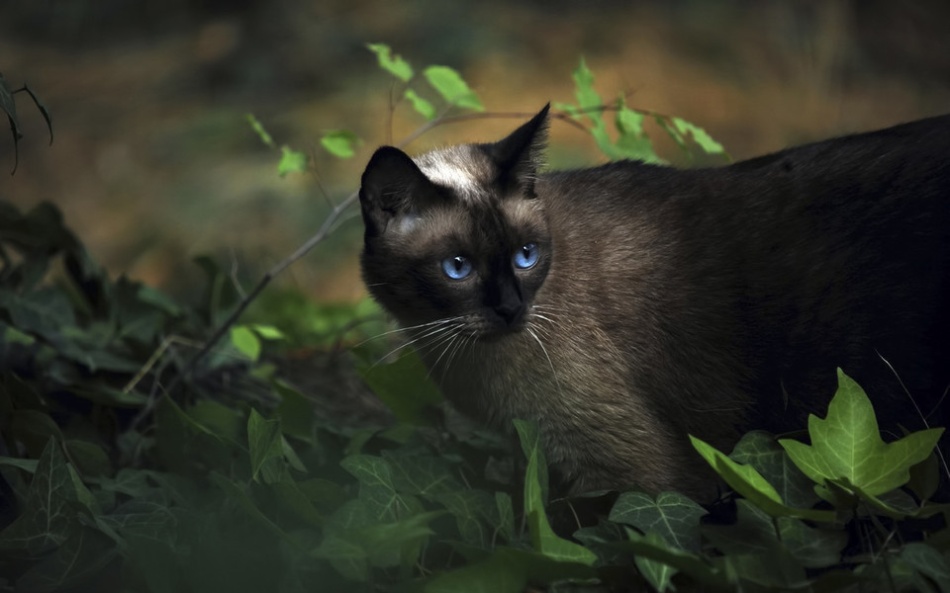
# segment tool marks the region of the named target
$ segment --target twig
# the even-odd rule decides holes
[[[333,208],[316,233],[312,236],[292,254],[268,270],[254,288],[242,299],[237,307],[226,319],[198,352],[191,359],[181,374],[176,377],[169,386],[167,391],[172,392],[176,389],[183,379],[190,377],[196,368],[198,363],[211,351],[256,298],[269,284],[280,273],[306,254],[314,247],[325,239],[332,227],[343,212],[357,200],[359,193],[355,191]]]

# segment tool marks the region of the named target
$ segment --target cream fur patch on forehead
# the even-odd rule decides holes
[[[469,145],[461,145],[433,151],[422,155],[414,159],[419,168],[433,183],[453,189],[459,196],[466,200],[475,200],[491,176],[492,165],[487,156]]]

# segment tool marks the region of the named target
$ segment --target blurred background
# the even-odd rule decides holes
[[[27,82],[51,111],[56,139],[50,148],[44,121],[24,93],[16,96],[23,137],[15,176],[12,138],[0,133],[0,198],[27,207],[45,200],[56,203],[95,257],[111,270],[186,295],[200,276],[190,259],[209,252],[230,265],[249,284],[315,232],[329,207],[356,189],[363,165],[376,145],[403,137],[424,122],[405,105],[390,116],[391,77],[380,70],[365,43],[387,43],[418,70],[437,63],[459,69],[490,111],[534,112],[548,101],[573,101],[572,71],[584,55],[605,101],[625,92],[629,105],[680,116],[703,127],[737,159],[843,133],[867,130],[950,111],[950,1],[834,0],[788,2],[749,0],[568,1],[430,0],[5,0],[0,6],[0,70],[14,89]],[[356,263],[361,227],[355,208],[338,232],[279,279],[325,301],[350,301],[363,296]],[[408,146],[411,153],[444,143],[495,139],[514,127],[514,119],[499,119],[443,126]],[[551,159],[559,167],[603,162],[590,137],[562,123],[553,128]],[[279,152],[264,146],[245,120],[253,112],[278,143],[312,154],[312,174],[277,176]],[[320,136],[333,129],[351,130],[365,140],[354,159],[336,160],[320,148]],[[676,153],[660,144],[668,159]]]

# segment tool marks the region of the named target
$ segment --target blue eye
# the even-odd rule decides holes
[[[448,277],[454,280],[460,280],[465,278],[470,275],[472,268],[471,262],[467,258],[460,256],[455,256],[442,260],[442,270]]]
[[[540,254],[538,246],[534,243],[528,243],[515,251],[512,260],[515,267],[521,269],[530,269],[538,262]]]

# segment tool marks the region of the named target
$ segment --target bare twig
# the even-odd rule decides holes
[[[292,254],[268,270],[257,284],[240,302],[237,307],[226,319],[204,345],[190,360],[181,375],[177,376],[168,388],[169,393],[175,390],[183,379],[190,377],[196,368],[198,363],[213,349],[232,326],[243,314],[249,306],[272,280],[283,271],[302,257],[328,236],[331,229],[344,211],[358,199],[358,192],[354,192],[333,208],[316,233],[312,236]]]

